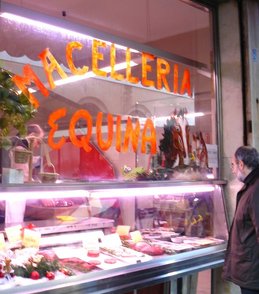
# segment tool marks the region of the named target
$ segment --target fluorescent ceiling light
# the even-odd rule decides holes
[[[198,69],[197,72],[202,75],[210,79],[211,79],[212,75],[209,71],[205,69],[206,70]]]
[[[154,117],[153,120],[155,124],[155,126],[160,126],[160,127],[164,126],[165,123],[166,125],[167,120],[170,120],[171,118],[171,116],[161,116],[157,117]],[[203,112],[194,112],[192,113],[187,113],[183,116],[187,119],[194,119],[196,117],[201,117],[205,115]]]
[[[60,27],[55,26],[47,23],[45,23],[31,19],[25,17],[10,13],[6,12],[2,12],[0,15],[2,17],[13,21],[19,23],[21,23],[29,25],[40,28],[41,29],[47,31],[53,31],[57,33],[62,33],[64,34],[73,36],[75,38],[77,37],[87,39],[93,39],[93,37],[80,33],[73,31]]]
[[[125,189],[121,188],[117,189],[111,189],[99,190],[89,191],[90,197],[95,198],[102,198],[125,197],[140,196],[161,195],[168,194],[175,195],[180,194],[180,195],[188,193],[193,193],[210,192],[215,190],[214,186],[208,185],[199,185],[195,186],[184,186],[166,187],[160,186],[160,187],[130,188]]]
[[[64,198],[66,194],[66,192],[69,196],[69,198],[84,197],[88,197],[90,193],[86,190],[82,190],[56,191],[52,190],[50,191],[24,191],[14,192],[12,191],[8,192],[8,191],[0,193],[0,200],[7,200],[16,202],[21,200],[22,201],[29,199],[41,199],[60,198]]]
[[[29,89],[28,87],[28,91],[31,93],[33,93],[38,92],[36,90],[30,87]],[[20,94],[23,92],[20,90],[17,91],[19,95]]]
[[[91,40],[96,39],[100,40],[102,39],[92,37],[92,36],[81,33],[71,30],[63,28],[62,27],[49,24],[48,23],[39,21],[25,17],[11,13],[6,12],[2,12],[0,15],[2,17],[13,21],[17,23],[20,23],[25,24],[39,28],[44,31],[51,31],[61,34],[68,35],[74,38],[81,38]],[[116,48],[126,51],[127,47],[117,44],[116,43]],[[137,53],[141,53],[137,50],[131,48],[131,52]],[[107,42],[106,43],[106,44],[111,45],[112,43],[108,41],[105,40],[101,40]]]
[[[203,112],[197,112],[193,113],[189,113],[185,114],[186,119],[187,118],[200,117],[201,117],[205,115]]]
[[[60,198],[64,198],[64,194],[69,194],[70,198],[80,197],[95,198],[103,198],[126,197],[138,197],[154,195],[154,196],[161,195],[180,195],[197,193],[210,192],[215,191],[215,186],[208,184],[199,185],[195,185],[171,186],[165,186],[164,187],[162,183],[161,186],[136,187],[118,188],[108,188],[93,190],[82,189],[72,190],[62,190],[54,191],[56,190],[36,191],[21,191],[17,192],[11,191],[10,192],[6,191],[0,193],[0,200],[7,200],[16,202],[31,199],[41,199]]]
[[[98,77],[91,71],[83,75],[79,75],[71,76],[65,79],[62,79],[54,81],[55,85],[58,86],[74,82],[82,80],[93,77]],[[116,64],[114,68],[118,71],[119,70],[125,69],[127,67],[127,63],[126,62],[122,62],[124,63]],[[107,67],[102,68],[99,70],[106,72],[106,73],[110,73],[111,71],[111,67],[109,66]],[[139,65],[138,64],[132,61],[130,63],[131,68],[137,65]]]
[[[189,118],[196,117],[200,117],[206,115],[202,112],[195,112],[193,113],[188,113],[184,114],[184,117],[188,118],[189,116]],[[160,117],[155,117],[155,121],[158,122],[162,121],[166,121],[166,120],[171,118],[173,116],[158,116]]]
[[[42,22],[27,18],[14,14],[6,12],[2,12],[0,15],[1,17],[20,23],[31,25],[47,31],[53,31],[58,33],[62,33],[66,35],[70,35],[74,38],[76,37],[80,37],[86,39],[90,39],[90,40],[94,39],[93,37],[73,31]],[[83,75],[78,75],[69,77],[69,78],[57,80],[55,81],[55,85],[58,86],[78,81],[97,76],[91,71]],[[117,64],[115,66],[115,70],[121,70],[126,68],[128,63],[124,62],[123,63]],[[111,68],[110,66],[99,69],[105,72],[109,73],[111,72]],[[127,47],[116,44],[116,48],[121,49],[126,51]],[[139,64],[135,63],[137,62],[131,61],[130,63],[131,68]],[[130,49],[131,52],[140,53],[140,52],[134,49]],[[30,93],[36,92],[36,90],[31,88],[29,90]],[[113,44],[111,42],[105,41],[108,45],[109,45]]]

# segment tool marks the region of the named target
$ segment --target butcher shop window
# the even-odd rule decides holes
[[[3,72],[8,72],[13,78],[15,85],[26,94],[26,87],[30,92],[30,100],[36,108],[36,115],[27,123],[38,126],[45,132],[38,149],[33,149],[33,160],[28,168],[33,169],[26,179],[23,173],[23,167],[12,164],[14,144],[27,148],[31,142],[25,146],[13,139],[22,136],[14,130],[9,135],[11,146],[1,146],[2,152],[1,162],[3,183],[34,181],[64,182],[68,181],[131,180],[164,180],[172,177],[197,179],[217,176],[218,161],[217,156],[217,102],[215,92],[215,78],[213,38],[211,20],[212,14],[208,8],[196,4],[191,5],[181,1],[163,1],[150,1],[148,6],[138,3],[139,7],[138,11],[128,2],[128,10],[120,11],[121,18],[111,20],[106,16],[102,16],[102,25],[99,24],[100,16],[97,9],[95,17],[84,15],[87,26],[75,26],[81,29],[77,32],[50,27],[53,18],[49,17],[49,25],[40,23],[30,20],[2,13],[0,19],[1,26],[0,43],[0,66]],[[135,18],[127,21],[131,11]]]

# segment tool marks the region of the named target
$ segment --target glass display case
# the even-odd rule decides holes
[[[226,246],[227,230],[223,191],[224,181],[218,180],[220,149],[218,122],[220,117],[217,93],[217,67],[213,39],[213,13],[209,8],[177,0],[170,4],[163,0],[154,2],[146,7],[128,2],[138,22],[132,31],[141,34],[130,37],[129,29],[136,21],[126,22],[123,26],[108,22],[104,15],[104,33],[91,15],[84,14],[87,25],[53,17],[29,9],[1,1],[0,22],[0,87],[5,103],[1,103],[0,156],[1,178],[0,193],[0,291],[8,293],[120,293],[135,292],[144,287],[167,284],[167,291],[178,278],[222,265]],[[130,14],[123,5],[120,20],[128,18]],[[156,34],[145,35],[151,28],[160,30]],[[163,21],[169,11],[168,22]],[[114,31],[115,26],[123,30]],[[115,3],[112,7],[121,7]],[[24,154],[29,156],[25,161]]]
[[[39,292],[76,293],[123,293],[156,284],[171,281],[183,276],[222,265],[227,236],[227,230],[223,194],[224,181],[209,180],[205,181],[167,181],[111,182],[75,184],[64,183],[53,186],[49,184],[1,186],[1,200],[5,201],[8,220],[1,227],[3,239],[1,243],[1,264],[3,277],[0,281],[0,289],[7,292],[11,289],[13,293],[35,293]],[[8,213],[8,206],[20,206],[26,221],[17,222],[19,216]],[[22,234],[17,238],[17,230],[21,230]],[[5,264],[9,261],[10,269]]]

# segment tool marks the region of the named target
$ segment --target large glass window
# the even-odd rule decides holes
[[[16,76],[16,84],[30,88],[32,101],[37,105],[37,113],[27,124],[38,124],[44,132],[44,137],[37,149],[33,147],[32,174],[25,172],[24,180],[42,180],[38,173],[50,172],[57,173],[60,181],[74,180],[132,179],[137,175],[144,179],[164,179],[166,169],[170,178],[172,169],[182,172],[189,168],[193,171],[216,173],[217,161],[213,155],[216,148],[216,108],[214,86],[214,56],[212,44],[212,28],[210,22],[210,11],[201,6],[193,5],[177,0],[171,1],[131,1],[123,4],[112,5],[110,1],[102,4],[108,6],[84,13],[84,21],[91,29],[84,29],[77,33],[72,25],[70,31],[6,14],[1,15],[0,67]],[[13,145],[6,154],[6,149],[2,153],[2,168],[17,167],[13,162]],[[11,141],[16,147],[21,145],[16,139]],[[18,137],[17,130],[12,130],[11,136]],[[83,22],[79,15],[74,21]],[[116,18],[111,12],[111,6],[115,14]],[[92,31],[96,29],[105,34]],[[21,162],[18,168],[24,168]]]
[[[33,1],[22,1],[23,9],[1,3],[0,22],[0,128],[1,160],[0,227],[8,243],[6,253],[11,258],[0,261],[11,281],[10,262],[18,264],[14,275],[23,276],[18,271],[25,270],[25,277],[35,278],[26,272],[28,264],[39,268],[29,250],[30,258],[24,257],[24,264],[19,258],[22,254],[18,246],[38,249],[47,259],[51,256],[61,262],[60,275],[73,273],[61,270],[64,266],[76,272],[80,285],[67,281],[78,291],[98,291],[105,285],[118,290],[117,281],[128,291],[133,287],[139,288],[155,276],[157,281],[175,280],[181,271],[183,275],[220,265],[227,237],[227,229],[224,209],[222,181],[202,181],[217,176],[217,138],[214,53],[210,10],[186,0],[76,1]],[[60,8],[55,5],[62,2],[64,13],[55,19],[45,15],[56,15]],[[123,274],[127,281],[122,280],[117,267],[127,267]],[[137,279],[148,267],[148,274],[144,280]],[[103,275],[102,270],[115,270]],[[158,261],[160,276],[156,276]],[[2,250],[6,247],[2,239]],[[94,268],[93,277],[89,272]]]

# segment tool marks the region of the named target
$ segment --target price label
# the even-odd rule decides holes
[[[32,230],[28,229],[24,229],[24,233],[22,243],[23,246],[29,248],[27,247],[39,248],[41,236],[40,232],[39,232]]]
[[[88,250],[94,249],[99,250],[99,241],[97,236],[91,236],[91,238],[86,238],[82,240],[83,245],[83,249],[84,248]]]
[[[0,251],[2,251],[6,249],[6,245],[4,235],[3,233],[0,233]]]
[[[136,243],[144,240],[143,239],[143,238],[140,232],[141,231],[135,231],[130,233],[131,238],[135,244]]]
[[[21,241],[21,232],[22,226],[20,225],[16,225],[18,226],[14,226],[6,228],[5,227],[5,232],[7,236],[8,240],[10,243],[14,243],[20,241]]]
[[[102,244],[103,242],[104,246],[111,247],[111,246],[113,247],[117,247],[122,245],[121,240],[118,234],[116,233],[112,234],[106,235],[105,234],[102,240]]]
[[[120,236],[126,236],[128,235],[130,230],[130,226],[122,225],[118,225],[116,229],[116,233]]]
[[[97,198],[91,198],[90,197],[89,202],[90,207],[101,208],[102,208],[102,206],[101,201]]]

